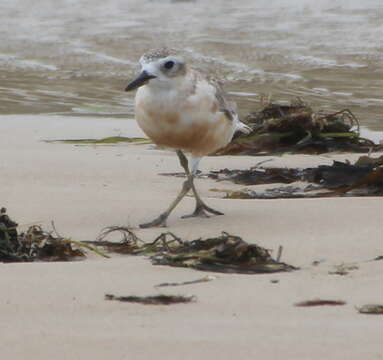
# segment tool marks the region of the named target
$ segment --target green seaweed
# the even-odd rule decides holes
[[[320,133],[316,135],[322,138],[330,137],[333,138],[359,138],[359,136],[357,133],[349,132],[345,132],[341,133]]]
[[[107,137],[99,139],[92,139],[88,138],[82,139],[66,139],[50,140],[46,140],[46,142],[51,143],[63,143],[68,144],[85,145],[92,144],[101,145],[105,145],[121,143],[126,143],[143,144],[152,143],[149,139],[146,138],[136,137],[110,136],[112,137]]]

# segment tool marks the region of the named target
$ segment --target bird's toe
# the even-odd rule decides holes
[[[167,227],[167,218],[168,216],[164,214],[162,214],[157,218],[152,221],[145,223],[139,225],[140,228],[144,228],[159,227]]]

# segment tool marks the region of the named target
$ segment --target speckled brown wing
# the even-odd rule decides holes
[[[223,112],[229,120],[234,121],[237,117],[236,106],[235,102],[229,101],[227,98],[227,94],[224,90],[222,86],[222,82],[216,78],[212,77],[208,77],[207,80],[210,84],[214,86],[216,90],[215,96],[217,100],[219,108],[219,111]]]

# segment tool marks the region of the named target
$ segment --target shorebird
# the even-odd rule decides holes
[[[227,100],[226,95],[218,81],[208,77],[187,65],[183,56],[177,50],[166,48],[161,48],[144,53],[139,61],[141,71],[137,77],[129,83],[125,90],[130,91],[138,89],[135,96],[135,118],[144,133],[158,146],[175,149],[181,165],[185,171],[187,178],[182,187],[181,191],[165,212],[152,221],[140,225],[141,229],[156,226],[166,226],[166,222],[169,215],[187,193],[192,189],[196,202],[196,206],[193,213],[182,218],[200,216],[209,218],[208,214],[223,215],[223,213],[206,205],[197,192],[194,183],[194,178],[197,172],[199,163],[202,157],[210,154],[228,144],[236,131],[248,133],[252,130],[238,119],[235,104]],[[190,153],[191,170],[184,152]]]

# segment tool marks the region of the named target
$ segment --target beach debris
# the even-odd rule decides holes
[[[137,251],[141,251],[141,245],[145,244],[144,240],[139,239],[131,228],[127,226],[111,226],[109,227],[103,228],[95,241],[86,241],[86,243],[104,247],[106,249],[111,252],[122,254],[131,254]],[[109,241],[105,239],[111,234],[115,234],[117,232],[120,236],[120,241]]]
[[[6,208],[2,207],[0,210],[0,262],[2,259],[12,261],[12,259],[17,258],[15,252],[19,245],[17,229],[18,224],[9,217],[6,212]]]
[[[17,223],[10,219],[6,213],[6,209],[2,208],[0,212],[0,262],[20,262],[43,261],[64,261],[77,260],[85,257],[84,249],[86,248],[106,257],[108,256],[101,251],[87,244],[66,238],[58,234],[53,222],[52,225],[52,231],[46,231],[39,225],[35,225],[29,226],[27,230],[18,234],[17,229]]]
[[[194,280],[181,282],[161,283],[157,285],[155,285],[155,287],[159,287],[178,286],[189,285],[194,284],[210,282],[211,281],[217,279],[217,277],[211,275],[207,275],[207,276]]]
[[[260,167],[257,163],[257,165],[247,170],[231,170],[227,168],[216,171],[210,171],[208,177],[220,181],[228,180],[241,185],[254,185],[278,183],[282,183],[289,184],[299,180],[303,177],[303,173],[301,169],[287,168],[268,168]]]
[[[245,188],[239,190],[221,189],[210,189],[210,191],[217,192],[225,193],[225,199],[281,199],[285,198],[287,199],[298,198],[313,197],[304,193],[305,189],[300,187],[294,186],[282,186],[274,188],[266,189],[262,191],[255,191],[251,189]]]
[[[326,262],[326,260],[324,259],[318,259],[320,260],[316,260],[312,261],[311,265],[314,266],[318,266]]]
[[[298,97],[288,105],[284,105],[268,102],[264,105],[263,109],[249,114],[243,121],[254,130],[249,135],[236,135],[231,143],[216,152],[216,155],[226,155],[230,154],[253,155],[258,154],[288,152],[317,154],[334,151],[359,152],[368,152],[372,149],[381,149],[382,145],[376,145],[373,141],[359,137],[360,122],[353,113],[348,109],[333,112],[315,111]]]
[[[159,238],[165,246],[162,250],[150,256],[153,265],[167,265],[179,267],[188,267],[204,271],[208,271],[228,273],[240,273],[245,274],[268,273],[297,270],[297,268],[274,259],[270,256],[270,251],[255,244],[249,244],[237,236],[222,232],[221,236],[204,239],[199,239],[188,242],[176,243],[171,240],[173,245],[167,243],[167,237],[169,233],[161,234]]]
[[[170,232],[162,233],[152,242],[148,243],[138,238],[131,227],[123,226],[110,226],[102,229],[100,234],[95,241],[84,241],[88,244],[104,247],[108,251],[122,254],[141,255],[148,255],[163,251],[170,250],[174,242],[182,244],[183,241]],[[121,238],[119,242],[107,240],[105,238],[116,232],[119,232]],[[171,236],[173,239],[167,239],[166,236]]]
[[[379,315],[383,315],[383,304],[367,304],[360,307],[357,307],[358,312],[364,314],[370,314]]]
[[[368,196],[381,196],[383,193],[383,168],[382,164],[376,165],[379,163],[364,165],[366,164],[359,165],[358,163],[360,159],[353,165],[348,165],[355,169],[355,168],[359,171],[359,175],[351,184],[347,184],[346,181],[343,181],[344,185],[340,185],[340,182],[332,187],[336,189],[332,192],[320,195],[322,196],[331,196],[344,195],[351,194],[349,195]],[[378,158],[383,160],[383,157]]]
[[[165,295],[163,294],[151,296],[117,296],[110,294],[105,294],[105,300],[114,300],[122,302],[137,303],[145,305],[169,305],[183,303],[190,303],[196,301],[196,297],[191,295],[186,296],[180,295]]]
[[[148,144],[152,142],[147,138],[135,137],[112,136],[98,139],[85,138],[83,139],[65,139],[49,140],[45,140],[45,142],[50,143],[60,143],[80,145],[108,145],[120,143],[141,144]]]
[[[265,168],[256,166],[246,170],[233,170],[225,169],[217,171],[211,171],[208,177],[221,181],[231,181],[237,184],[249,185],[254,185],[278,183],[284,183],[289,185],[258,191],[246,188],[237,190],[216,189],[212,189],[212,191],[224,192],[229,199],[254,199],[301,198],[335,196],[376,196],[383,195],[383,156],[377,157],[361,156],[353,165],[348,161],[334,161],[332,165],[323,165],[313,168]]]
[[[18,251],[23,254],[28,254],[29,260],[54,261],[67,261],[85,257],[84,251],[77,246],[73,247],[74,243],[70,240],[46,231],[39,225],[34,225],[29,227],[25,233],[21,233],[19,239],[20,245],[21,245]]]
[[[332,275],[339,275],[343,276],[349,274],[349,272],[355,270],[359,269],[359,266],[355,264],[347,264],[341,263],[343,264],[336,265],[334,266],[334,270],[329,271],[328,273]]]
[[[267,273],[296,270],[296,267],[280,262],[282,248],[279,249],[277,259],[271,258],[270,251],[255,244],[249,244],[237,236],[222,232],[221,236],[203,239],[200,238],[192,241],[185,241],[169,231],[161,234],[152,242],[141,242],[140,244],[136,241],[128,253],[135,255],[146,255],[150,257],[151,261],[154,265],[166,265],[178,267],[188,267],[200,270],[207,271],[230,273],[242,273],[246,274]],[[114,248],[104,241],[99,244],[108,249]],[[121,231],[111,229],[110,233],[114,231]],[[97,246],[97,242],[90,242]]]
[[[305,307],[324,306],[336,306],[345,305],[346,303],[345,301],[341,300],[318,299],[317,299],[313,299],[311,300],[307,300],[300,302],[294,304],[294,306],[301,307]]]

